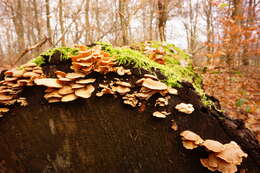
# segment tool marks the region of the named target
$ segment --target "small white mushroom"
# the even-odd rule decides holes
[[[193,105],[191,104],[179,103],[181,104],[177,104],[175,107],[175,109],[176,109],[180,112],[186,113],[187,114],[191,114],[194,110]]]

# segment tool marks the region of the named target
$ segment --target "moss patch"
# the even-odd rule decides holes
[[[69,59],[71,55],[76,55],[78,53],[79,49],[75,48],[61,47],[62,48],[58,48],[50,49],[42,53],[37,57],[31,60],[31,62],[33,62],[37,64],[39,66],[43,65],[47,59],[49,62],[52,56],[53,55],[58,52],[61,53],[61,58],[60,56],[61,60],[60,58],[61,62],[63,60]]]
[[[139,43],[132,45],[129,47],[114,47],[110,44],[103,42],[96,42],[95,44],[101,45],[103,50],[109,53],[115,57],[117,63],[120,65],[132,66],[136,68],[142,68],[149,71],[153,74],[153,69],[157,69],[161,71],[167,78],[164,82],[169,86],[176,87],[181,87],[180,82],[185,81],[192,83],[194,87],[202,99],[202,102],[206,105],[212,105],[212,101],[207,98],[202,88],[202,79],[198,74],[194,72],[189,55],[182,50],[176,47],[175,45],[158,42],[149,42],[149,47],[154,48],[159,48],[163,49],[166,53],[164,56],[165,61],[164,65],[158,63],[152,60],[144,53],[147,42]],[[46,60],[50,61],[52,56],[58,51],[62,55],[60,60],[69,59],[71,55],[76,55],[80,49],[63,47],[48,50],[37,57],[31,60],[33,62],[40,66],[47,62]]]
[[[189,55],[180,49],[176,49],[175,45],[169,44],[161,44],[162,48],[169,53],[164,56],[165,60],[165,65],[159,64],[147,57],[144,53],[144,44],[140,43],[134,45],[134,49],[138,47],[140,51],[135,50],[130,48],[118,47],[114,47],[108,43],[97,42],[97,44],[101,45],[103,49],[109,53],[116,58],[117,63],[120,65],[132,65],[137,68],[142,68],[151,72],[154,68],[159,70],[168,78],[164,82],[168,85],[174,87],[181,87],[180,81],[187,81],[193,84],[195,89],[202,98],[202,102],[207,105],[213,104],[210,100],[208,100],[202,88],[202,80],[200,76],[196,73],[193,70],[189,56]],[[160,47],[159,42],[151,42],[151,47],[158,48]],[[186,65],[185,66],[181,65],[180,61],[185,61]]]

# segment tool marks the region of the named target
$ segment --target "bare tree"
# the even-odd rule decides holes
[[[168,17],[168,7],[169,1],[167,0],[159,0],[157,1],[158,7],[158,24],[160,39],[162,41],[166,41],[165,31],[167,19]]]
[[[127,45],[128,43],[128,28],[129,24],[128,26],[127,15],[127,10],[126,12],[127,6],[127,0],[119,0],[119,9],[120,23],[122,31],[122,33],[123,45]]]

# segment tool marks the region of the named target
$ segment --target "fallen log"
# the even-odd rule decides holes
[[[101,74],[96,72],[90,73],[87,77],[96,79],[94,84],[95,90],[93,95],[87,99],[79,98],[71,102],[50,104],[44,97],[46,87],[40,86],[25,86],[19,96],[27,98],[28,106],[22,107],[15,105],[10,107],[10,111],[0,120],[0,145],[1,149],[0,158],[0,172],[17,172],[21,173],[42,172],[145,172],[176,172],[181,173],[200,172],[211,172],[200,164],[200,158],[207,157],[207,153],[199,148],[194,150],[186,150],[181,144],[180,131],[190,130],[195,132],[204,138],[216,140],[223,143],[227,143],[235,140],[248,155],[238,168],[242,172],[259,173],[260,147],[253,134],[245,127],[241,121],[231,119],[215,109],[210,109],[201,103],[200,97],[189,83],[182,83],[182,87],[177,88],[178,94],[171,97],[166,110],[172,114],[163,119],[152,116],[153,112],[158,109],[153,106],[160,96],[157,92],[146,102],[145,107],[135,108],[123,103],[120,95],[105,95],[101,97],[95,96],[99,83],[113,81],[117,77],[132,84],[149,72],[141,69],[131,68],[132,75],[120,76],[114,73]],[[72,72],[68,60],[64,63],[53,61],[42,66],[45,76],[54,78],[57,70],[68,73]],[[195,109],[190,115],[180,112],[174,108],[179,103],[191,103]],[[171,129],[173,120],[178,125],[176,130]],[[156,72],[158,78],[165,78],[160,73]],[[60,54],[56,54],[52,59],[59,59]]]

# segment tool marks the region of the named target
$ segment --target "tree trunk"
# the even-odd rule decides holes
[[[34,16],[35,20],[36,28],[38,35],[38,39],[37,40],[41,39],[42,34],[41,29],[39,18],[38,6],[37,1],[38,0],[33,0],[33,4]]]
[[[90,0],[86,0],[85,9],[85,44],[88,44],[92,42],[92,40],[90,32],[91,28],[90,29],[89,14],[89,10]]]
[[[46,19],[47,29],[48,36],[52,43],[53,40],[52,35],[52,31],[50,23],[50,11],[49,0],[45,0],[46,15]]]
[[[168,16],[168,0],[158,0],[157,4],[158,6],[158,27],[160,39],[162,41],[166,41],[165,30],[167,20]]]
[[[127,15],[126,10],[127,4],[127,0],[119,0],[119,12],[120,22],[122,35],[123,45],[127,45],[128,43],[128,26]]]
[[[12,18],[16,33],[17,36],[18,48],[20,52],[25,47],[24,30],[23,20],[22,11],[22,1],[20,0],[15,1],[16,5],[15,3],[15,9],[13,8],[11,8],[12,12]]]
[[[59,17],[60,31],[60,32],[62,36],[65,31],[64,27],[63,14],[63,2],[64,1],[60,0],[59,1],[58,7],[59,5],[58,9],[59,7]],[[62,37],[61,38],[61,46],[65,46],[66,45],[65,40],[65,36],[64,36]]]

